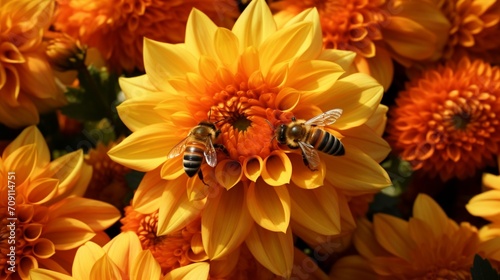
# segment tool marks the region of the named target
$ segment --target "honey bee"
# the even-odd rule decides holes
[[[203,179],[203,175],[200,169],[204,158],[210,167],[215,167],[217,164],[217,153],[213,143],[214,143],[221,132],[216,127],[214,123],[207,121],[201,121],[198,125],[191,129],[187,137],[182,140],[172,148],[168,155],[169,159],[176,157],[182,153],[183,153],[183,165],[185,173],[190,177],[193,177],[196,173],[205,185],[206,184]]]
[[[292,121],[288,124],[281,124],[275,131],[275,136],[278,143],[286,145],[291,149],[301,149],[304,162],[306,166],[313,171],[317,170],[320,163],[320,159],[317,150],[333,156],[340,156],[345,154],[344,146],[340,140],[328,132],[320,128],[321,127],[332,124],[342,115],[342,109],[333,109],[308,120],[298,120],[294,117],[292,117]]]

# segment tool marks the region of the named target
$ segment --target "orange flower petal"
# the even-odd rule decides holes
[[[292,110],[296,107],[299,102],[301,97],[301,93],[295,89],[290,87],[286,87],[281,90],[280,91],[276,97],[275,102],[275,107],[284,112],[288,112]]]
[[[408,237],[408,222],[398,218],[384,214],[376,214],[374,218],[373,226],[375,235],[378,242],[385,250],[409,262],[413,261],[410,254],[415,246]]]
[[[311,190],[304,189],[292,186],[288,189],[291,199],[291,208],[293,209],[291,219],[309,230],[326,235],[334,235],[340,233],[341,228],[340,227],[341,223],[340,216],[338,209],[338,197],[337,193],[333,187],[327,185]]]
[[[147,172],[141,181],[134,195],[132,202],[132,207],[137,211],[141,213],[151,213],[155,211],[160,207],[161,203],[161,197],[164,190],[168,182],[160,177],[160,169],[158,168],[152,171]]]
[[[76,219],[70,218],[56,218],[44,227],[44,230],[41,237],[51,240],[54,243],[56,250],[67,250],[75,248],[83,244],[93,238],[95,234],[89,226],[82,222]]]
[[[40,238],[32,243],[33,249],[32,248],[33,255],[37,257],[38,258],[45,259],[49,258],[53,255],[55,254],[55,247],[53,242],[48,239],[44,238]]]
[[[286,186],[270,186],[266,184],[261,180],[259,180],[255,183],[251,183],[248,189],[246,198],[249,212],[255,222],[260,226],[270,231],[281,232],[285,233],[288,227],[290,219],[290,197]]]
[[[50,200],[56,195],[59,183],[59,179],[45,178],[39,178],[30,182],[28,191],[27,192],[26,202],[33,204],[41,204],[45,203]]]
[[[91,269],[90,274],[88,279],[123,279],[125,275],[121,272],[119,267],[111,261],[111,260],[107,255],[103,255],[102,257],[95,262]]]
[[[358,255],[352,255],[340,259],[336,261],[330,273],[331,279],[359,280],[360,279],[374,279],[378,276],[370,267],[369,261]]]
[[[416,199],[414,203],[413,210],[413,217],[424,221],[431,226],[435,238],[441,236],[447,232],[449,221],[449,219],[446,214],[438,204],[431,198],[427,195],[423,194],[419,194]]]
[[[259,226],[254,226],[250,232],[246,240],[246,244],[254,257],[265,267],[275,274],[286,278],[290,277],[292,271],[294,251],[292,231],[288,230],[286,233],[269,231]]]
[[[41,269],[37,268],[36,269],[32,269],[29,271],[29,275],[30,279],[49,280],[74,280],[74,278],[65,274],[45,269]]]
[[[368,126],[370,128],[375,131],[377,135],[382,136],[384,132],[386,125],[387,119],[387,115],[388,107],[384,105],[380,104],[377,108],[374,114],[367,121],[364,125]]]
[[[215,171],[215,177],[218,183],[228,190],[237,184],[241,179],[243,175],[243,169],[241,165],[238,161],[230,160],[224,160],[217,164]]]
[[[394,73],[394,69],[390,53],[383,48],[377,48],[375,57],[366,57],[367,63],[369,68],[369,72],[363,72],[368,74],[377,80],[383,87],[386,92],[391,85]]]
[[[246,157],[243,163],[243,171],[246,177],[250,180],[254,182],[260,177],[263,167],[263,161],[261,157],[257,156],[252,156],[254,157]]]
[[[75,279],[90,279],[90,273],[95,262],[104,256],[106,253],[101,247],[93,242],[87,242],[78,249],[75,256],[72,269],[72,274]]]
[[[150,250],[145,250],[140,252],[131,265],[130,278],[131,280],[152,279],[161,279],[161,267],[152,254]]]
[[[252,218],[248,212],[245,196],[245,188],[241,183],[229,190],[218,188],[214,190],[215,193],[208,198],[202,217],[202,239],[205,250],[210,259],[218,259],[224,256],[234,250],[244,241],[253,224]]]
[[[199,262],[197,263],[193,263],[186,266],[180,267],[173,270],[166,274],[163,280],[182,280],[197,279],[202,280],[209,279],[210,264],[206,262]]]
[[[264,167],[261,175],[263,180],[268,184],[272,186],[278,186],[288,184],[290,180],[292,173],[292,166],[290,160],[287,155],[283,152],[279,151],[273,151],[264,161]]]
[[[293,172],[291,179],[294,184],[301,188],[308,189],[314,189],[323,185],[324,183],[324,178],[326,170],[326,166],[322,160],[318,169],[319,170],[313,171],[306,167],[303,160],[302,155],[289,153],[288,156],[292,164],[292,166],[296,167]],[[299,168],[303,166],[303,168]]]

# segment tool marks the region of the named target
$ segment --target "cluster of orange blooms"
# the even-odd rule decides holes
[[[500,51],[500,1],[464,0],[187,0],[3,0],[0,9],[0,279],[474,279],[474,265],[488,265],[495,277],[500,269],[500,175]],[[442,205],[449,205],[462,214],[456,215]],[[398,203],[390,206],[387,197]]]

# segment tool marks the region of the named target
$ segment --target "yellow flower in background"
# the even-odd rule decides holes
[[[491,227],[500,228],[500,175],[496,175],[488,173],[484,173],[482,177],[482,184],[485,191],[475,196],[470,200],[466,206],[467,209],[470,214],[481,217],[492,222],[494,224],[489,226]],[[500,158],[497,158],[497,161],[500,161]],[[498,235],[500,237],[500,231]]]
[[[487,60],[491,63],[496,63],[500,62],[500,55],[498,51],[500,47],[500,2],[495,0],[491,1],[455,0],[441,0],[436,2],[452,25],[449,31],[449,38],[443,54],[443,59],[450,59],[455,53],[457,58],[460,55],[468,54],[475,57],[479,57]]]
[[[219,24],[226,27],[231,27],[239,13],[236,1],[228,0],[192,0],[182,1],[160,0],[155,1],[139,0],[129,0],[123,1],[109,0],[84,1],[80,0],[57,0],[57,6],[56,19],[54,24],[55,28],[76,38],[82,43],[98,49],[108,62],[111,69],[115,71],[122,71],[131,72],[135,69],[144,71],[143,54],[143,37],[169,43],[181,43],[184,39],[186,23],[189,13],[194,6],[202,11]]]
[[[408,67],[415,61],[425,61],[439,59],[446,40],[450,24],[435,4],[426,0],[409,1],[401,0],[390,1],[380,0],[370,0],[353,2],[349,0],[284,0],[272,2],[271,9],[276,12],[275,17],[279,25],[287,22],[290,18],[304,10],[315,6],[319,12],[322,29],[324,48],[329,48],[353,51],[357,53],[355,64],[360,72],[369,74],[375,78],[383,85],[385,90],[389,89],[393,76],[393,64],[392,59]]]
[[[52,20],[54,5],[53,0],[5,0],[0,3],[0,101],[0,123],[16,128],[39,123],[39,113],[44,113],[54,108],[63,106],[66,101],[62,91],[56,84],[53,72],[45,54],[46,46],[42,41],[44,34],[47,30]]]
[[[34,269],[30,271],[31,279],[56,279],[60,280],[83,279],[114,279],[118,280],[125,279],[135,280],[148,279],[156,280],[163,279],[160,267],[149,250],[142,250],[140,241],[135,233],[131,232],[125,232],[118,235],[105,245],[101,247],[93,242],[87,242],[79,248],[74,259],[72,270],[72,276],[45,269]]]
[[[83,154],[81,150],[69,153],[51,162],[48,148],[41,134],[35,126],[27,127],[11,144],[6,147],[0,159],[0,173],[2,201],[0,201],[1,225],[1,237],[9,234],[7,225],[13,222],[8,218],[15,218],[15,233],[16,273],[12,274],[8,269],[9,265],[5,259],[10,249],[10,245],[6,241],[0,244],[1,257],[0,273],[1,279],[28,279],[29,270],[33,268],[46,268],[64,273],[70,270],[73,250],[92,239],[104,235],[103,231],[117,221],[120,215],[118,210],[109,204],[80,197],[85,191],[92,175],[92,168],[84,163]],[[15,199],[15,205],[11,208],[7,198],[8,194]]]
[[[454,177],[463,178],[472,176],[479,170],[487,166],[492,166],[499,151],[500,137],[500,122],[498,118],[500,111],[500,68],[492,66],[481,60],[470,60],[467,56],[457,61],[450,61],[443,65],[427,69],[423,73],[406,84],[406,91],[400,92],[395,101],[396,105],[389,111],[390,115],[387,128],[388,140],[395,152],[399,154],[403,159],[410,162],[415,170],[419,170],[431,176],[439,176],[443,181]]]
[[[150,213],[159,208],[159,236],[178,230],[197,217],[203,209],[201,221],[203,246],[210,260],[222,258],[245,242],[256,259],[275,274],[287,277],[291,272],[293,260],[292,230],[289,226],[291,219],[309,229],[326,234],[340,233],[339,201],[345,193],[354,194],[373,193],[390,184],[388,176],[378,163],[388,154],[389,147],[375,129],[384,121],[379,105],[383,92],[382,87],[372,78],[365,74],[343,74],[354,58],[354,53],[335,50],[322,50],[321,30],[317,10],[311,9],[298,15],[282,28],[278,30],[269,9],[262,0],[252,1],[231,30],[217,27],[205,14],[193,9],[187,23],[185,44],[172,45],[149,40],[145,41],[145,66],[147,75],[121,80],[121,86],[127,98],[118,108],[121,119],[134,133],[108,152],[110,157],[121,164],[147,173],[135,194],[133,205],[138,212]],[[341,140],[345,148],[345,156],[331,156],[320,152],[318,171],[312,171],[304,165],[300,149],[292,150],[276,144],[274,127],[291,122],[292,117],[307,120],[335,108],[340,108],[344,111],[334,124],[323,129]],[[217,151],[218,161],[215,169],[204,163],[201,168],[206,185],[195,176],[189,178],[184,175],[182,155],[169,159],[169,151],[186,137],[191,130],[204,120],[210,120],[221,132],[215,143],[226,147]],[[369,122],[372,117],[377,121]]]
[[[477,229],[466,222],[458,224],[449,218],[434,200],[427,195],[421,194],[416,199],[413,209],[413,217],[408,221],[385,214],[375,214],[372,223],[365,219],[358,223],[358,228],[354,236],[354,243],[360,255],[350,256],[340,260],[334,266],[330,275],[336,279],[359,279],[363,276],[367,279],[471,279],[470,271],[473,261],[474,255],[482,251]]]

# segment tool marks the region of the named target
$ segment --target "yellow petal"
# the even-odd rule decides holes
[[[224,160],[217,164],[215,171],[215,177],[218,183],[228,190],[238,183],[241,179],[243,174],[243,170],[241,165],[238,161],[230,160]]]
[[[414,249],[415,245],[409,237],[408,226],[408,222],[398,218],[384,214],[378,214],[374,216],[374,223],[373,221],[375,235],[378,242],[385,250],[411,263],[411,253]]]
[[[158,94],[166,98],[167,98],[171,92],[175,92],[175,90],[168,81],[164,81],[164,84],[162,90],[155,87],[151,82],[147,75],[135,76],[137,77],[125,78],[123,77],[119,78],[119,84],[127,100],[134,98],[139,98]]]
[[[338,197],[337,193],[333,187],[327,185],[311,190],[299,188],[292,185],[288,189],[291,199],[292,214],[291,219],[302,226],[312,231],[326,235],[334,235],[340,233],[341,227],[340,215],[338,209]]]
[[[340,65],[328,61],[320,60],[311,60],[309,61],[304,61],[296,63],[291,67],[288,79],[291,81],[287,85],[305,94],[319,94],[332,89],[338,79],[344,72]]]
[[[76,185],[78,187],[78,182],[82,176],[82,170],[86,164],[84,162],[84,155],[82,150],[78,150],[60,157],[49,163],[49,164],[45,169],[40,176],[50,177],[55,178],[59,180],[59,184],[57,196],[59,197],[67,195],[72,192]]]
[[[190,201],[187,195],[186,188],[187,178],[186,176],[173,181],[169,181],[164,189],[161,199],[161,202],[159,210],[157,235],[160,236],[168,234],[179,230],[198,217],[199,214],[203,209],[205,201]]]
[[[240,57],[239,65],[240,69],[246,76],[250,77],[254,72],[259,71],[260,71],[260,66],[259,55],[257,50],[255,46],[250,46],[245,49],[244,50]]]
[[[154,109],[159,103],[165,100],[165,98],[159,94],[151,94],[126,100],[120,104],[117,108],[118,113],[120,118],[127,127],[132,131],[136,131],[149,125],[160,123],[164,122],[164,120]]]
[[[290,197],[286,186],[270,186],[266,184],[261,180],[259,180],[255,183],[251,183],[247,192],[247,203],[250,214],[256,223],[260,226],[270,231],[281,232],[285,233],[288,227],[290,219]]]
[[[483,173],[482,178],[482,182],[483,188],[487,189],[500,190],[500,177],[499,175],[495,175],[488,173]],[[499,158],[500,160],[500,157],[498,157]]]
[[[362,257],[358,255],[353,255],[344,257],[335,262],[329,275],[330,275],[331,279],[357,280],[362,279],[375,279],[379,276],[371,269],[369,261]]]
[[[154,169],[166,161],[170,149],[180,142],[179,136],[172,136],[171,131],[175,131],[177,129],[166,123],[161,123],[148,126],[138,131],[134,132],[116,146],[109,150],[108,154],[112,160],[130,168],[140,171],[146,172]]]
[[[286,87],[282,89],[281,89],[276,97],[275,102],[275,107],[284,112],[288,112],[293,110],[299,103],[301,97],[301,93],[295,89],[290,87]]]
[[[369,73],[363,72],[368,74],[377,80],[383,87],[385,92],[388,90],[392,82],[394,71],[393,63],[390,55],[388,51],[383,48],[378,47],[376,51],[376,56],[372,57],[364,58],[367,62],[369,69]]]
[[[57,272],[45,269],[41,269],[37,268],[35,269],[31,269],[29,273],[30,279],[45,280],[73,280],[74,278],[70,276]]]
[[[388,107],[382,104],[380,104],[377,108],[375,112],[370,119],[369,118],[365,124],[367,126],[373,130],[378,134],[376,135],[382,136],[384,132],[386,125],[387,119],[387,115]]]
[[[62,93],[56,85],[53,71],[44,53],[25,55],[26,60],[25,63],[19,64],[16,68],[20,77],[22,77],[22,88],[25,93],[41,99],[59,99],[64,100]]]
[[[215,32],[214,45],[217,56],[223,64],[227,66],[235,74],[239,53],[239,42],[237,37],[230,30],[223,28],[217,28]]]
[[[33,249],[32,251],[34,256],[41,259],[45,259],[49,258],[54,255],[55,251],[55,247],[52,241],[49,240],[44,238],[40,238],[31,243]]]
[[[74,218],[83,222],[89,226],[95,231],[101,231],[108,228],[116,222],[120,217],[120,212],[112,205],[101,201],[78,197],[69,197],[55,204],[50,207],[50,218],[52,219],[62,217]]]
[[[152,254],[150,250],[145,250],[140,252],[131,265],[130,278],[132,280],[153,279],[151,280],[161,279],[161,267]]]
[[[112,279],[121,280],[125,275],[121,272],[119,267],[111,261],[111,260],[107,255],[103,255],[102,257],[95,262],[90,272],[89,279]]]
[[[447,232],[449,219],[446,214],[442,209],[432,198],[427,195],[423,194],[419,194],[416,199],[414,203],[413,210],[413,217],[425,221],[431,227],[435,237],[437,238],[441,236]]]
[[[103,248],[106,252],[109,259],[113,264],[117,266],[124,275],[129,275],[130,270],[137,260],[136,258],[142,250],[142,246],[140,241],[136,233],[131,231],[122,232],[105,245]]]
[[[83,244],[93,238],[95,234],[89,226],[82,222],[78,220],[70,218],[57,218],[50,221],[50,223],[45,226],[41,237],[51,240],[54,243],[56,250],[67,250],[75,248]]]
[[[267,38],[258,49],[259,51],[259,56],[261,64],[261,70],[264,76],[266,76],[273,65],[283,62],[288,62],[298,58],[304,53],[306,49],[304,46],[309,46],[311,42],[308,36],[312,28],[312,22],[300,22],[291,26],[279,30]]]
[[[291,279],[299,279],[305,276],[305,273],[307,273],[307,279],[314,280],[329,280],[328,276],[327,276],[312,258],[308,256],[301,250],[295,247],[294,250],[294,267],[299,269],[292,269]],[[316,259],[317,255],[314,256]]]
[[[15,140],[8,145],[3,152],[3,159],[7,158],[10,154],[20,147],[31,144],[35,144],[36,148],[36,167],[43,167],[47,165],[50,161],[50,153],[47,145],[43,136],[36,126],[31,126],[26,128],[17,136]]]
[[[160,177],[159,168],[146,173],[134,194],[132,202],[132,207],[137,211],[141,213],[151,213],[155,211],[160,207],[161,203],[161,197],[164,190],[166,186],[168,181],[164,180]]]
[[[286,233],[269,231],[257,225],[251,230],[246,240],[246,244],[254,257],[256,258],[258,262],[275,274],[276,274],[285,278],[289,278],[292,271],[294,252],[293,240],[291,228]]]
[[[194,263],[184,266],[175,269],[166,274],[163,280],[193,280],[197,279],[202,280],[209,279],[210,264],[206,262],[197,262],[199,263]]]
[[[207,15],[195,8],[193,8],[190,13],[187,21],[186,28],[185,44],[190,53],[198,57],[202,55],[206,55],[210,57],[216,57],[216,49],[212,43],[214,40],[214,38],[217,27]]]
[[[81,165],[80,171],[80,175],[78,179],[73,184],[67,196],[83,196],[85,193],[90,182],[92,178],[93,167],[90,165],[85,163]]]
[[[325,162],[326,166],[331,166],[332,168],[331,172],[326,172],[325,179],[336,187],[342,189],[345,193],[354,192],[357,194],[360,192],[375,192],[383,188],[391,185],[391,181],[387,173],[377,162],[367,155],[363,153],[357,152],[354,150],[351,152],[347,146],[345,155],[338,157],[327,155],[321,157]]]
[[[250,2],[250,3],[241,14],[235,23],[232,29],[233,33],[237,36],[240,42],[241,51],[247,49],[247,47],[252,46],[259,47],[263,41],[276,31],[276,24],[269,8],[265,2],[265,0],[256,0]]]
[[[189,72],[197,73],[198,59],[186,49],[184,45],[178,44],[168,44],[155,41],[145,38],[144,41],[144,63],[147,75],[153,85],[161,91],[168,91],[172,87],[164,82],[174,77],[183,76]]]
[[[328,110],[333,108],[331,104],[335,104],[333,107],[343,109],[343,115],[331,126],[338,129],[345,129],[363,124],[372,116],[380,102],[383,94],[383,89],[377,81],[365,74],[357,73],[345,77],[338,80],[331,91],[327,94],[311,96],[310,102]]]
[[[177,179],[177,178],[185,173],[183,163],[183,156],[178,155],[180,156],[174,157],[176,158],[168,159],[161,167],[161,178],[165,180],[172,180]]]
[[[246,177],[250,180],[254,182],[260,177],[263,167],[263,161],[261,157],[257,156],[252,156],[254,157],[246,157],[243,163],[243,171]]]
[[[90,279],[90,273],[93,266],[96,261],[103,257],[106,253],[102,248],[93,242],[87,242],[78,249],[73,263],[72,272],[74,278],[79,280]]]
[[[261,175],[264,181],[268,184],[272,186],[280,186],[289,183],[292,173],[292,166],[290,161],[288,157],[284,152],[278,151],[273,151],[264,161],[264,168]]]
[[[31,174],[35,171],[36,165],[36,148],[35,144],[29,144],[21,147],[10,153],[8,157],[4,159],[4,165],[8,171],[15,171],[16,183],[19,184],[29,179]]]
[[[306,167],[303,160],[302,155],[297,154],[293,154],[289,153],[288,156],[293,166],[295,167],[291,178],[292,182],[301,188],[308,189],[314,189],[323,185],[326,169],[325,164],[322,160],[318,169],[319,170],[313,171]]]
[[[31,224],[26,224],[23,229],[23,233],[25,240],[29,241],[30,242],[37,240],[40,236],[42,232],[43,226],[42,224],[36,223],[29,223]]]
[[[240,256],[241,246],[234,251],[226,256],[218,260],[210,260],[210,277],[217,279],[229,279],[231,275],[237,268],[236,266],[241,263]]]
[[[287,27],[299,22],[312,22],[313,24],[312,28],[309,35],[310,37],[310,45],[302,45],[306,49],[303,53],[300,60],[311,60],[317,58],[320,54],[322,50],[323,44],[323,40],[320,19],[318,12],[316,8],[311,8],[303,11],[296,15],[288,21],[286,23],[283,27]]]
[[[253,220],[248,212],[246,200],[245,188],[240,182],[238,185],[229,190],[218,188],[214,190],[214,194],[209,197],[202,216],[202,239],[204,248],[207,254],[210,259],[218,259],[228,254],[237,248],[245,239],[249,231],[253,224]]]
[[[333,49],[326,49],[322,51],[322,53],[318,56],[317,60],[323,60],[333,62],[337,64],[342,67],[343,70],[347,72],[351,69],[353,62],[356,56],[356,53],[352,51],[341,50]]]
[[[358,219],[358,226],[354,234],[353,238],[353,242],[356,248],[361,255],[369,259],[373,259],[377,256],[385,256],[390,255],[378,242],[375,236],[374,231],[374,227],[372,223],[365,218],[360,218],[362,219]]]
[[[346,137],[342,138],[342,142],[346,147],[350,147],[350,149],[355,149],[361,152],[366,154],[372,158],[377,162],[380,162],[387,157],[391,149],[388,143],[376,132],[370,128],[366,124],[346,130],[342,131],[342,134]]]
[[[481,217],[491,221],[500,221],[500,191],[496,190],[489,190],[491,191],[484,192],[473,197],[466,206],[468,212],[475,216]]]
[[[28,192],[27,190],[27,195],[26,199],[28,203],[35,204],[42,204],[46,202],[51,200],[57,192],[57,189],[59,184],[59,180],[50,178],[39,178],[30,182]]]

